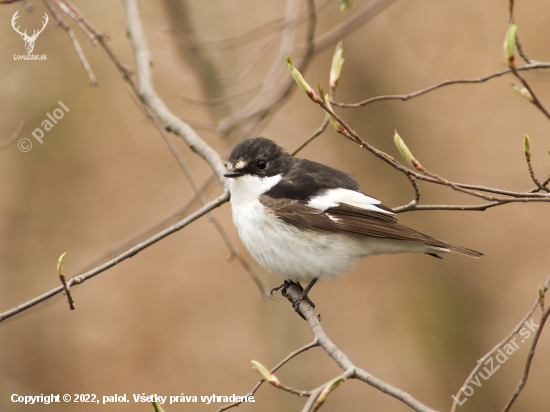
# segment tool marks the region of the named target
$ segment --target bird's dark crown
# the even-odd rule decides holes
[[[259,137],[244,140],[235,146],[229,158],[228,165],[228,169],[232,172],[238,172],[243,175],[248,174],[263,177],[273,176],[286,173],[291,167],[293,159],[284,149],[271,140],[266,138]]]

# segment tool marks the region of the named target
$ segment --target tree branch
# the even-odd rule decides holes
[[[405,101],[443,87],[455,84],[463,84],[482,83],[492,79],[512,72],[512,69],[505,69],[488,75],[476,78],[446,80],[436,84],[414,92],[413,93],[398,95],[386,95],[369,98],[356,103],[343,103],[331,101],[333,105],[346,108],[357,108],[377,101],[386,100],[400,100]],[[537,62],[518,67],[517,71],[525,71],[542,69],[546,69],[550,68],[550,63],[544,62]]]
[[[377,378],[363,370],[355,366],[349,359],[328,337],[321,326],[318,315],[306,300],[302,300],[299,306],[300,311],[305,317],[314,336],[325,351],[336,363],[339,367],[345,371],[352,370],[353,372],[349,377],[360,380],[388,395],[396,399],[418,412],[434,412],[434,410],[423,404],[407,393]],[[286,295],[290,302],[301,297],[301,291],[297,285],[291,284],[286,291]],[[310,398],[314,398],[316,394],[314,390]]]
[[[544,325],[550,314],[550,307],[542,314],[539,326],[535,334],[527,357],[523,375],[516,389],[512,395],[510,399],[504,408],[502,412],[508,412],[511,407],[521,392],[527,381],[531,363],[534,356],[535,349],[536,347]]]
[[[312,348],[319,346],[318,340],[314,339],[312,342],[306,345],[291,353],[274,367],[269,372],[273,373],[279,369],[285,364],[292,359],[302,353]],[[223,406],[215,412],[222,412],[236,406],[240,405],[243,402],[236,402]],[[254,394],[258,389],[265,381],[262,378],[246,396],[250,396]]]
[[[144,36],[140,14],[136,0],[124,0],[124,4],[126,15],[128,35],[133,48],[136,61],[137,81],[137,94],[144,103],[158,118],[161,122],[166,130],[174,132],[182,138],[190,148],[205,160],[213,170],[221,185],[225,187],[227,183],[223,175],[227,171],[219,154],[203,141],[190,126],[172,113],[156,93],[152,85],[151,69],[150,68],[152,62],[149,50]]]
[[[229,200],[229,193],[227,189],[220,196],[207,204],[200,209],[176,224],[160,232],[105,263],[81,275],[72,278],[67,281],[67,285],[70,287],[78,285],[104,271],[133,256],[162,239],[175,232],[180,230],[212,210],[218,207]],[[0,322],[34,306],[41,302],[50,298],[63,291],[63,287],[60,286],[40,296],[12,309],[0,314]]]
[[[497,351],[503,347],[515,334],[517,334],[524,324],[532,315],[536,309],[539,304],[538,296],[534,303],[523,319],[519,322],[505,338],[481,358],[477,362],[476,367],[472,371],[463,384],[453,399],[454,399],[452,407],[450,412],[455,412],[459,400],[464,388],[482,367],[485,361],[490,357]],[[550,283],[550,274],[544,284],[544,291],[548,290]]]
[[[96,78],[93,72],[78,40],[75,34],[70,25],[63,20],[53,5],[49,0],[43,0],[45,5],[56,20],[57,21],[56,25],[62,27],[67,33],[72,42],[75,49],[89,77],[91,85],[95,85],[98,83]]]
[[[24,121],[21,121],[18,126],[17,128],[10,138],[5,142],[0,144],[0,150],[4,150],[7,149],[20,134],[22,130],[25,123]]]
[[[290,94],[294,83],[293,79],[286,76],[281,83],[275,87],[268,86],[274,84],[275,79],[271,79],[267,75],[263,82],[262,90],[268,90],[268,93],[260,94],[247,105],[244,109],[221,121],[218,128],[221,133],[228,134],[239,124],[240,125],[252,119],[256,122],[250,127],[242,135],[246,137],[256,130],[255,126],[261,124],[266,121],[271,114],[275,111]],[[313,41],[317,19],[313,0],[307,0],[308,7],[309,23],[306,38],[306,46],[304,56],[299,65],[300,70],[305,70],[310,62],[313,55]],[[275,71],[275,68],[284,68],[284,58],[280,58],[275,60],[269,72]],[[285,45],[288,41],[290,35],[283,35],[281,50],[285,50],[289,49]],[[289,27],[289,31],[294,31],[295,27]]]

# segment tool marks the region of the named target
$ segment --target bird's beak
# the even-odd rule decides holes
[[[239,171],[229,171],[223,175],[225,176],[223,177],[229,178],[233,178],[240,177],[244,175],[245,174]]]

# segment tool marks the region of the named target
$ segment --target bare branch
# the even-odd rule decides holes
[[[179,39],[184,35],[190,35],[185,42],[180,41],[175,43],[180,56],[184,60],[189,62],[200,82],[204,95],[209,99],[218,99],[224,97],[225,91],[218,73],[218,67],[211,58],[205,51],[201,42],[195,40],[195,28],[188,0],[162,0],[167,11],[170,25],[170,33],[174,36]],[[211,106],[210,109],[216,120],[226,117],[231,114],[231,108],[227,106]]]
[[[228,134],[238,125],[242,125],[245,121],[254,120],[256,124],[251,125],[246,132],[242,134],[246,137],[256,129],[255,125],[261,125],[266,122],[269,117],[282,103],[289,96],[294,84],[293,79],[287,76],[284,79],[277,87],[271,87],[273,80],[266,76],[264,83],[264,89],[272,92],[263,95],[260,93],[257,98],[252,101],[244,109],[221,121],[218,128],[221,133]],[[307,0],[309,15],[309,23],[306,38],[306,50],[303,58],[298,66],[301,71],[305,70],[313,55],[313,41],[315,30],[317,20],[313,0]],[[285,68],[284,56],[280,60],[276,59],[273,64],[272,68]],[[281,50],[287,50],[285,43],[289,42],[290,34],[283,37],[285,40],[281,46]]]
[[[4,150],[7,149],[20,134],[22,130],[25,123],[24,121],[21,121],[17,128],[10,138],[5,142],[0,144],[0,150]]]
[[[407,393],[377,378],[363,370],[355,366],[349,359],[328,337],[321,326],[318,315],[306,300],[302,300],[299,306],[300,311],[304,315],[315,338],[318,340],[319,344],[332,359],[337,363],[339,367],[345,371],[352,370],[353,374],[349,377],[360,380],[389,395],[405,404],[417,412],[433,412],[435,411],[417,400]],[[291,284],[286,291],[286,295],[290,302],[301,297],[301,291],[297,285]],[[313,393],[310,399],[317,395]]]
[[[235,257],[247,272],[259,289],[261,294],[262,298],[267,298],[271,297],[269,290],[258,275],[254,271],[239,251],[233,244],[229,238],[225,230],[219,221],[211,211],[207,215],[208,219],[215,227],[231,252],[230,257]],[[187,164],[171,138],[166,132],[159,120],[150,113],[154,123],[177,161],[197,196],[203,206],[208,202]]]
[[[392,209],[396,214],[399,213],[411,211],[434,210],[445,210],[468,211],[484,211],[490,208],[506,204],[506,202],[493,202],[487,203],[480,205],[412,205],[414,201],[406,205],[393,208]]]
[[[59,4],[63,3],[72,13],[69,15],[78,23],[81,28],[86,27],[82,30],[89,35],[90,32],[93,37],[89,36],[93,44],[98,44],[102,47],[116,67],[122,74],[124,79],[129,83],[136,94],[137,94],[137,87],[131,77],[132,69],[120,61],[111,49],[106,42],[108,36],[96,29],[92,23],[86,19],[78,9],[68,0],[54,0]]]
[[[494,78],[499,77],[505,74],[513,72],[509,69],[505,69],[488,75],[476,78],[446,80],[436,84],[409,94],[376,96],[356,103],[342,103],[331,101],[333,105],[346,108],[354,108],[363,106],[377,101],[386,100],[401,100],[405,101],[410,99],[427,93],[445,86],[456,84],[461,84],[482,83]],[[544,62],[537,62],[521,66],[516,69],[519,71],[524,71],[544,69],[550,68],[550,63]]]
[[[53,5],[50,0],[43,0],[46,6],[57,22],[56,24],[64,29],[67,33],[72,42],[75,49],[90,79],[90,84],[94,85],[98,83],[96,78],[78,41],[75,34],[70,25],[65,22],[61,17]]]
[[[80,14],[77,9],[74,11],[71,7],[75,7],[67,0],[66,2],[62,0],[54,0],[60,8],[74,20],[81,29],[89,38],[93,45],[97,45],[97,37],[88,27],[84,22],[83,18]]]
[[[258,91],[261,87],[261,85],[256,85],[246,90],[230,95],[224,96],[223,98],[215,99],[198,99],[184,94],[180,94],[181,99],[188,102],[201,105],[208,106],[225,105],[229,105],[231,100],[236,100],[238,105],[238,99],[242,99],[248,101],[249,97],[247,96],[250,94]]]
[[[197,41],[206,46],[208,45],[229,49],[243,46],[262,37],[271,33],[277,34],[281,31],[284,30],[287,24],[296,24],[298,27],[309,19],[309,10],[301,13],[297,16],[297,21],[293,20],[285,22],[283,18],[278,18],[246,32],[233,36],[217,39],[202,39],[192,38],[193,41]],[[322,0],[315,2],[315,10],[318,12],[325,8],[327,5],[331,4],[333,0]]]
[[[146,248],[175,232],[180,230],[207,213],[225,203],[229,200],[229,193],[227,189],[220,196],[207,204],[197,211],[176,224],[160,232],[141,243],[129,249],[123,253],[103,264],[87,272],[72,278],[67,281],[67,286],[71,287],[78,285],[102,272],[135,255]],[[52,297],[59,293],[63,292],[63,286],[59,286],[19,306],[0,314],[0,322],[26,310]]]
[[[319,346],[318,340],[315,338],[312,342],[306,345],[291,353],[274,367],[269,372],[273,373],[279,369],[290,360],[304,352],[312,348]],[[223,406],[215,412],[222,412],[236,406],[240,405],[243,402],[236,402]],[[254,394],[262,384],[262,383],[265,382],[262,378],[246,396],[250,396]]]
[[[151,56],[144,36],[140,14],[136,0],[125,0],[124,5],[126,14],[128,35],[130,39],[136,60],[137,76],[137,85],[138,95],[144,103],[159,119],[166,130],[172,131],[184,139],[187,145],[207,162],[214,172],[219,181],[222,186],[226,186],[226,179],[222,177],[226,170],[222,160],[218,153],[214,150],[201,139],[190,126],[172,113],[156,93],[152,85],[151,68]]]
[[[326,116],[321,126],[301,144],[298,148],[293,151],[291,155],[294,156],[300,151],[308,145],[316,138],[323,133],[326,129],[329,123],[329,119]]]
[[[542,314],[539,326],[534,336],[529,352],[526,362],[524,370],[523,375],[516,389],[512,395],[510,399],[504,408],[502,412],[508,412],[514,402],[521,392],[527,381],[531,363],[534,356],[535,349],[536,347],[544,325],[550,314],[550,307],[547,311]]]
[[[524,324],[532,315],[536,309],[539,303],[538,296],[534,303],[523,319],[519,322],[505,338],[481,358],[477,362],[476,367],[472,371],[463,384],[453,399],[454,399],[452,407],[450,412],[455,412],[459,400],[464,388],[481,368],[486,360],[490,357],[497,351],[503,347],[515,334],[517,334]],[[544,284],[544,290],[547,291],[550,284],[550,274]]]
[[[353,141],[372,153],[399,171],[408,176],[413,176],[417,179],[443,185],[448,186],[455,190],[490,201],[503,203],[537,201],[550,202],[550,194],[543,194],[531,192],[515,192],[476,185],[471,185],[452,182],[426,170],[419,164],[415,166],[422,173],[418,173],[404,166],[398,162],[391,156],[367,143],[326,104],[325,101],[314,93],[310,93],[309,98],[320,106],[336,120],[344,129],[338,131],[347,138]],[[481,193],[479,192],[498,194],[511,197],[512,198],[499,198]]]
[[[516,68],[515,64],[511,64],[510,68],[512,72],[521,82],[527,90],[531,97],[530,101],[550,120],[550,114],[542,104],[538,98],[529,84],[524,77],[519,74],[518,68]]]
[[[375,0],[368,3],[364,8],[342,23],[338,25],[326,33],[316,38],[313,42],[313,51],[316,53],[323,50],[328,47],[332,46],[333,44],[359,28],[397,1],[398,0]],[[307,51],[308,46],[304,46],[301,51]]]
[[[221,78],[220,80],[224,82],[228,85],[235,83],[243,78],[247,75],[257,62],[264,58],[265,55],[272,50],[276,43],[275,41],[279,35],[276,33],[274,33],[262,44],[254,51],[247,56],[240,66],[228,75]],[[259,88],[263,87],[259,84]]]
[[[529,59],[525,53],[517,35],[516,33],[516,44],[518,52],[518,53],[523,59],[527,64],[531,63],[530,59]],[[509,24],[515,23],[514,10],[514,0],[509,0]]]
[[[198,202],[198,198],[196,194],[194,194],[186,201],[184,205],[177,209],[161,220],[128,239],[116,245],[86,266],[81,272],[87,271],[91,269],[105,261],[110,259],[128,249],[159,232],[169,225],[170,222],[176,222],[184,218],[189,212],[192,207]],[[215,178],[214,174],[211,174],[210,178],[204,182],[202,186],[200,187],[203,192],[213,183]]]
[[[310,397],[304,406],[301,412],[314,412],[318,410],[324,403],[328,395],[333,389],[330,388],[330,385],[334,382],[339,380],[344,381],[350,378],[354,377],[355,371],[355,367],[351,367],[336,378],[322,385],[310,393]],[[339,382],[338,385],[339,385],[343,382]]]
[[[531,159],[531,152],[529,151],[525,151],[525,156],[529,173],[533,182],[534,182],[538,189],[543,191],[550,192],[550,190],[546,186],[547,182],[545,185],[542,185],[538,179],[536,177],[532,166]],[[528,139],[527,134],[525,138],[528,143]]]

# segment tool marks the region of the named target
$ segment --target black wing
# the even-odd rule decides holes
[[[261,204],[268,208],[279,218],[285,222],[295,226],[319,230],[348,233],[363,236],[403,241],[411,241],[442,248],[471,257],[481,257],[481,253],[465,248],[444,242],[418,232],[398,222],[394,215],[368,210],[342,203],[337,206],[323,211],[310,207],[303,201],[280,198],[274,198],[264,194],[259,199]]]

